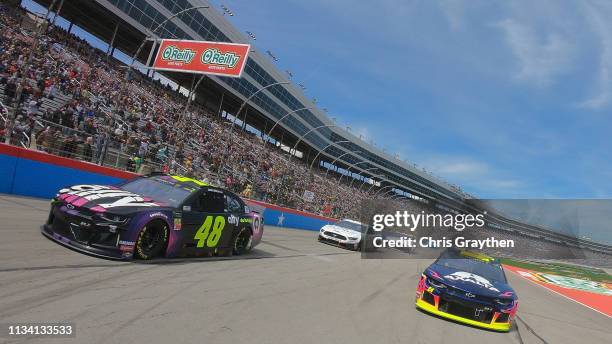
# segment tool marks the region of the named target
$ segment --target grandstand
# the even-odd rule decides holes
[[[120,51],[131,57],[145,38],[176,38],[244,43],[249,40],[213,8],[187,11],[163,25],[154,33],[150,32],[175,13],[203,4],[213,7],[205,0],[122,0],[66,1],[36,0],[44,7],[61,5],[60,16],[70,23],[67,30],[52,26],[42,36],[32,64],[24,71],[30,46],[36,35],[24,25],[25,13],[12,7],[3,8],[2,18],[1,87],[4,123],[1,128],[3,136],[10,136],[11,143],[106,165],[143,172],[150,170],[176,171],[220,184],[243,195],[329,216],[355,218],[360,200],[387,195],[416,197],[429,204],[459,209],[474,207],[465,203],[466,195],[458,188],[442,181],[380,150],[339,127],[319,109],[263,54],[256,50],[251,52],[242,78],[207,76],[196,92],[194,104],[185,112],[186,96],[151,79],[148,74],[130,73],[126,88],[125,65],[115,58]],[[107,51],[98,50],[71,33],[75,24],[108,44]],[[189,90],[194,80],[190,74],[163,72],[163,77]],[[28,81],[20,103],[12,100],[23,73]],[[524,231],[555,237],[554,232],[512,222]],[[136,59],[143,65],[148,60],[151,44],[149,41]],[[269,137],[265,135],[279,119],[292,112],[296,113],[277,124]],[[8,115],[19,104],[14,125],[9,121]],[[292,156],[280,147],[295,147],[299,153]],[[305,190],[314,193],[312,201],[303,197]],[[256,92],[239,115],[240,105]],[[240,118],[237,125],[228,118]],[[497,216],[497,221],[511,221]],[[582,240],[580,246],[591,244]]]
[[[394,185],[400,190],[426,198],[463,199],[460,191],[363,141],[341,128],[331,127],[314,131],[301,140],[296,150],[304,153],[304,159],[308,163],[317,153],[333,142],[347,141],[325,149],[317,158],[328,163],[338,159],[334,165],[345,170],[352,165],[351,171],[362,176],[371,178],[385,186]],[[158,24],[173,14],[191,7],[201,5],[213,6],[206,1],[185,0],[175,1],[149,0],[143,1],[113,0],[109,1],[94,1],[64,2],[60,14],[70,22],[81,27],[106,42],[112,42],[112,47],[132,56],[140,44]],[[291,147],[309,130],[322,125],[334,125],[333,121],[304,95],[299,87],[291,83],[269,87],[254,97],[240,115],[241,120],[246,113],[246,123],[260,132],[266,132],[276,121],[289,112],[306,107],[314,108],[301,111],[281,122],[271,136],[284,145]],[[242,102],[258,89],[277,82],[291,82],[285,74],[277,70],[268,57],[255,49],[250,55],[243,77],[239,79],[213,76],[208,77],[198,89],[196,98],[211,112],[235,114]],[[165,24],[153,35],[160,38],[177,38],[247,43],[249,39],[212,8],[189,11]],[[191,75],[179,73],[164,73],[165,76],[188,89],[192,81]],[[145,63],[150,52],[148,44],[138,57],[139,62]],[[36,1],[46,7],[53,1]]]

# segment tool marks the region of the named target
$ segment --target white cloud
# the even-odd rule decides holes
[[[477,197],[496,195],[502,195],[505,197],[511,197],[524,195],[525,185],[523,181],[510,177],[506,176],[506,174],[484,162],[468,157],[444,156],[437,156],[439,157],[425,159],[421,165],[428,171],[433,171],[434,175],[438,175],[452,184],[458,185],[469,193]]]
[[[435,167],[434,170],[436,172],[444,175],[465,177],[466,176],[481,175],[487,172],[489,168],[486,164],[478,162],[468,161],[461,161],[459,162],[453,162],[443,163]]]
[[[496,24],[504,33],[506,41],[515,56],[518,60],[519,70],[515,76],[517,80],[533,84],[540,87],[550,85],[557,76],[567,71],[573,56],[573,46],[558,33],[543,33],[539,35],[535,30],[526,24],[515,19],[505,19]]]

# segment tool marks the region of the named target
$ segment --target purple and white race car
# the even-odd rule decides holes
[[[115,259],[151,259],[157,256],[174,257],[224,255],[238,255],[248,252],[260,242],[263,234],[263,217],[249,208],[240,197],[230,192],[187,177],[164,175],[154,175],[133,179],[116,186],[88,185],[78,185],[60,190],[51,203],[51,210],[47,221],[41,228],[42,233],[49,238],[73,249],[97,256]]]

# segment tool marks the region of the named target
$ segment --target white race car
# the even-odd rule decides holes
[[[318,241],[337,246],[355,250],[359,250],[361,246],[361,236],[362,225],[360,222],[348,219],[344,219],[334,224],[329,224],[322,227],[319,232]]]

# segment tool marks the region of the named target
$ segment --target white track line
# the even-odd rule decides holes
[[[533,280],[522,275],[509,269],[507,269],[516,275],[520,277],[549,291],[561,296],[565,298],[581,305],[592,310],[605,316],[609,318],[612,318],[612,316],[611,316],[585,304],[578,301],[563,294],[549,288],[544,285],[541,284],[534,281]]]

